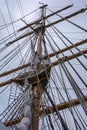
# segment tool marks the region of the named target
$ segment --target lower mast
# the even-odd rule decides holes
[[[33,86],[33,90],[32,88],[34,97],[32,104],[32,130],[39,130],[39,111],[40,105],[41,91],[40,82],[38,76],[38,74],[37,75],[37,82],[38,82],[36,86]],[[42,13],[41,16],[42,20],[40,24],[40,28],[39,26],[37,30],[38,34],[38,41],[37,52],[37,56],[39,63],[37,63],[37,68],[36,73],[38,73],[40,73],[41,69],[41,62],[40,58],[41,60],[42,50],[42,35],[44,34],[44,30],[45,22],[43,17],[45,16],[45,7],[48,5],[42,5],[44,6],[40,7],[42,9]]]

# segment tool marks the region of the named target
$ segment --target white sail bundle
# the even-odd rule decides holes
[[[29,130],[30,124],[31,126],[31,107],[33,96],[32,89],[31,91],[31,86],[27,85],[27,80],[25,80],[25,83],[27,87],[25,91],[25,103],[24,112],[24,116],[20,123],[19,124],[18,123],[17,130]]]
[[[37,52],[35,52],[34,59],[33,60],[32,67],[35,72],[37,71],[37,67],[40,62],[39,56]]]

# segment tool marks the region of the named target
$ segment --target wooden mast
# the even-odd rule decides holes
[[[33,88],[32,87],[34,98],[32,104],[32,121],[31,126],[32,124],[31,128],[32,126],[32,130],[38,130],[39,128],[39,110],[40,104],[41,90],[39,83],[39,82],[38,80],[38,84],[34,86],[32,86]],[[42,9],[42,13],[41,20],[42,20],[39,26],[38,27],[37,31],[38,35],[38,43],[37,50],[38,58],[40,58],[42,54],[42,36],[44,32],[44,26],[45,24],[44,19],[45,11],[44,13],[45,9],[45,7],[48,5],[44,5],[41,7],[39,8]],[[41,70],[41,59],[40,61],[37,65],[37,73],[39,73]],[[38,75],[37,76],[37,81],[38,79]]]

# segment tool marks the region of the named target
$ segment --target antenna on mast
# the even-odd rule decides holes
[[[40,2],[37,3],[44,5],[44,3]]]
[[[41,2],[37,2],[43,6],[39,7],[41,8],[39,9],[44,8],[47,6],[48,6],[48,5]]]

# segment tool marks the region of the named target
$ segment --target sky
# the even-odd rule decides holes
[[[10,23],[11,21],[15,21],[19,19],[25,15],[40,7],[41,6],[40,2],[41,3],[47,4],[49,9],[53,11],[55,11],[64,7],[68,5],[73,4],[74,7],[71,10],[70,8],[70,12],[66,11],[65,10],[65,14],[61,14],[62,16],[66,14],[66,15],[82,8],[83,8],[87,7],[87,0],[13,0],[15,1],[11,0],[0,0],[0,28],[2,27],[1,25]],[[80,14],[77,19],[73,19],[72,17],[71,21],[72,20],[78,24],[85,28],[87,28],[87,12],[85,12],[82,17],[82,14],[80,18]],[[81,31],[76,29],[78,28],[70,28],[70,26],[66,23],[63,22],[63,24],[59,24],[59,28],[62,32],[65,31],[65,32],[70,31],[74,32],[77,31]],[[85,33],[78,35],[80,34],[76,34],[72,33],[74,34],[67,33],[66,35],[68,38],[68,36],[74,39],[71,40],[76,41],[76,37],[78,42],[78,38],[79,40],[81,35],[81,39],[87,38],[86,37],[87,35]],[[35,19],[40,16],[40,14],[37,10],[34,14],[27,16],[29,17],[24,18],[24,20],[28,23],[34,19]],[[0,30],[1,39],[9,33],[13,32],[13,27],[11,26],[7,29],[9,30]],[[21,27],[25,25],[22,21],[18,24],[14,24],[14,28],[15,30],[20,28]],[[51,19],[54,20],[55,20],[55,18]],[[61,47],[63,46],[61,45],[60,45]],[[9,11],[8,9],[9,7]],[[10,17],[11,15],[11,19]]]
[[[21,2],[22,10],[18,7],[20,7],[20,3],[19,0],[13,0],[15,1],[9,0],[0,0],[0,9],[2,12],[5,18],[7,18],[8,14],[7,8],[6,5],[7,2],[11,15],[13,15],[14,20],[15,20],[24,15],[25,15],[30,12],[34,10],[35,9],[36,9],[40,6],[39,2],[41,2],[48,5],[48,8],[55,10],[61,7],[63,7],[70,4],[74,3],[74,6],[78,8],[85,7],[86,7],[87,3],[87,0],[31,0],[33,1],[29,0],[20,0]]]
[[[83,8],[87,7],[87,0],[0,0],[0,28],[2,28],[2,25],[7,24],[13,21],[15,21],[19,19],[25,15],[40,7],[41,6],[40,2],[41,3],[47,4],[49,9],[53,11],[59,10],[60,9],[68,5],[69,5],[73,4],[73,8],[68,11],[63,12],[65,13],[59,13],[63,16],[71,13],[82,8]],[[74,42],[76,42],[83,39],[87,38],[87,34],[86,33],[82,33],[74,34],[75,31],[79,32],[82,31],[74,27],[70,28],[70,25],[65,22],[64,22],[60,24],[59,23],[58,28],[63,32],[74,32],[72,33],[66,33],[65,35],[68,37],[72,38],[71,40]],[[80,14],[77,19],[72,18],[70,19],[74,22],[80,25],[86,29],[87,29],[87,12],[84,13],[84,14],[80,16]],[[28,23],[33,20],[40,16],[40,15],[39,11],[37,11],[31,15],[28,16],[24,18],[23,19]],[[3,108],[5,108],[8,102],[4,103],[1,102],[3,101],[10,95],[6,94],[10,91],[9,90],[8,88],[7,93],[4,93],[2,94],[4,95],[0,95],[0,102],[2,104],[2,108],[0,108],[0,112],[2,112]],[[8,31],[4,29],[5,30],[0,31],[0,35],[1,35],[0,39],[4,38],[7,34],[13,32],[13,28],[11,25],[8,29]],[[16,24],[16,22],[14,25],[14,29],[17,30],[21,27],[25,25],[20,19],[20,22]],[[85,72],[84,74],[81,69],[77,68],[80,73],[82,73],[83,76],[86,81],[87,77]],[[53,17],[53,19],[50,19],[54,21],[56,18],[57,17]],[[84,60],[82,61],[86,64],[87,64]],[[9,9],[9,11],[8,12],[7,5]],[[86,44],[85,48],[87,48],[87,44]],[[63,47],[61,43],[61,48]],[[0,56],[0,57],[4,57],[2,56],[4,55]],[[21,1],[21,5],[20,3]],[[9,13],[10,11],[10,15]],[[11,19],[10,17],[11,15]]]
[[[36,9],[40,7],[42,5],[39,3],[43,3],[48,5],[48,7],[46,8],[52,9],[50,10],[55,11],[68,5],[73,4],[74,7],[72,10],[71,8],[70,13],[72,13],[74,8],[74,11],[75,10],[78,10],[82,8],[82,7],[86,7],[87,5],[87,0],[31,0],[33,1],[29,0],[13,0],[15,1],[9,0],[0,0],[0,25],[3,25],[3,23],[6,24],[12,21],[18,20],[20,18]],[[87,20],[87,18],[84,16],[87,14],[86,12],[82,19],[79,16],[78,20],[75,21],[74,19],[74,21],[78,23],[76,24],[80,24],[84,27],[86,26],[87,28],[87,25],[85,21]],[[35,19],[35,18],[40,16],[40,14],[37,10],[35,15],[35,13],[34,13],[28,17],[25,18],[25,21],[29,23],[31,20]],[[19,28],[25,24],[21,21],[20,24],[15,24],[14,27],[16,31],[17,27]],[[6,30],[1,31],[3,32],[0,31],[1,38],[2,37],[4,37],[5,33],[7,36]],[[13,32],[13,28],[11,27],[7,29],[9,30],[7,31],[11,32],[11,29]],[[8,10],[7,8],[9,8],[9,12]],[[67,15],[67,10],[66,13]],[[11,15],[11,20],[10,18]],[[9,13],[10,11],[10,15]],[[82,20],[83,19],[85,20]]]
[[[47,4],[49,9],[53,10],[54,11],[55,11],[68,5],[73,4],[75,10],[78,10],[82,8],[87,6],[87,0],[13,0],[15,1],[11,0],[0,0],[0,28],[1,26],[1,25],[6,24],[12,21],[18,20],[21,17],[27,14],[40,7],[42,5],[38,3],[40,2],[41,3]],[[82,15],[84,16],[78,17],[78,19],[72,19],[73,21],[82,26],[85,28],[87,28],[87,16],[86,18],[87,12],[86,13]],[[25,20],[27,22],[29,22],[34,19],[38,16],[38,18],[40,14],[36,11],[36,14],[30,15],[28,16],[30,17],[26,17]],[[13,28],[11,25],[10,29],[9,27],[7,32],[7,30],[0,31],[1,38],[2,38],[8,34],[8,32],[9,30],[9,33],[13,32]],[[59,24],[59,28],[63,31],[63,30],[66,31],[69,29],[69,25],[66,24],[68,23],[66,23],[61,24],[63,25]],[[24,25],[24,24],[21,20],[20,24],[18,24],[14,25],[15,31],[17,27],[18,29]],[[73,11],[73,9],[71,9],[70,12],[65,12],[66,14],[74,12]],[[72,37],[74,37],[78,39],[78,35],[76,36],[75,37],[74,33]],[[82,38],[85,38],[86,37],[84,33],[82,36]],[[77,28],[72,28],[72,30],[76,31]],[[8,5],[8,9],[9,7],[9,12],[7,8]],[[9,16],[9,13],[10,11],[10,15]],[[11,20],[10,17],[10,16],[11,15],[11,16]],[[20,4],[21,1],[21,6]],[[7,5],[7,6],[6,7],[6,3]],[[67,35],[68,37],[68,34]],[[70,37],[70,34],[69,35]]]

